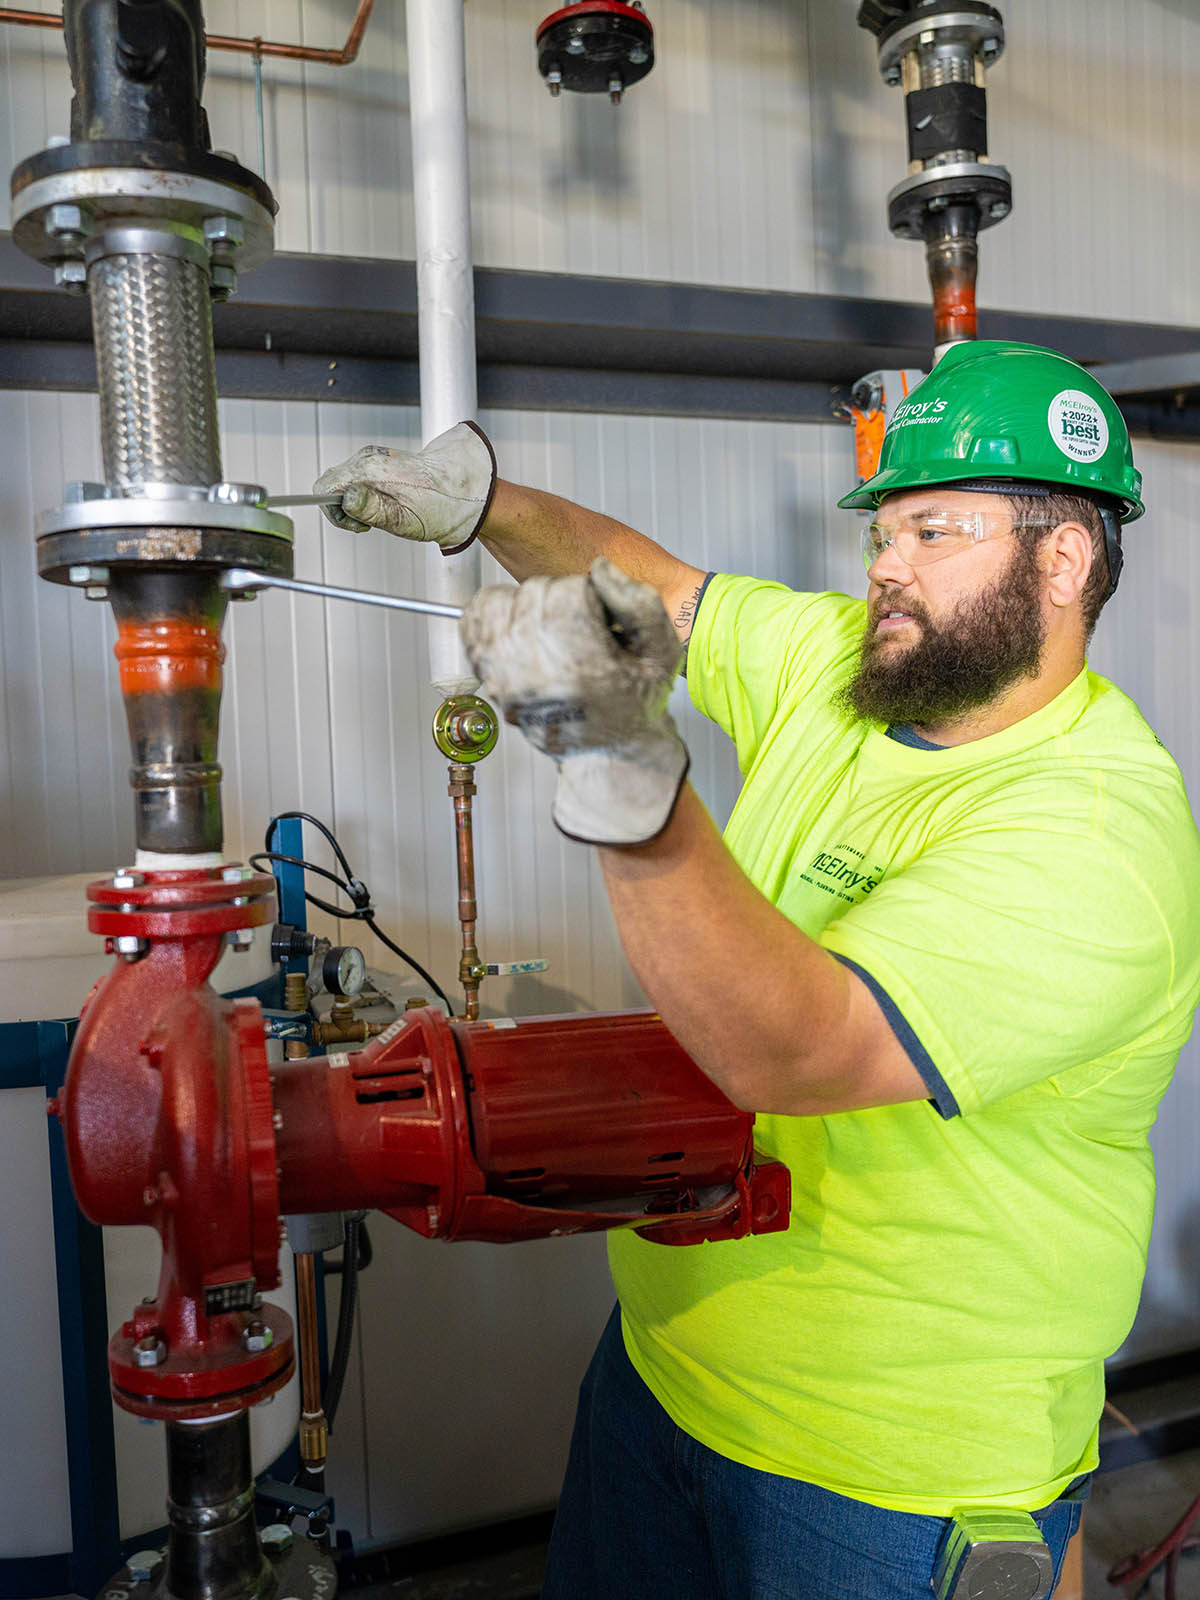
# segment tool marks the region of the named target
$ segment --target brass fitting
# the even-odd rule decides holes
[[[305,1059],[310,1055],[310,1049],[308,1043],[302,1040],[294,1040],[290,1039],[284,1041],[284,1058],[289,1060],[294,1059]]]
[[[294,1011],[303,1011],[308,1009],[308,991],[307,976],[303,971],[286,973],[284,979],[284,996],[283,1005],[285,1010]]]
[[[328,1451],[328,1429],[327,1420],[323,1411],[313,1413],[303,1412],[300,1419],[298,1438],[300,1457],[309,1472],[318,1472],[324,1468]]]
[[[369,1022],[356,1016],[352,1002],[348,998],[340,997],[335,1000],[328,1018],[314,1020],[312,1027],[313,1042],[323,1045],[359,1042],[365,1042],[383,1031],[386,1024],[379,1022]]]
[[[450,761],[472,763],[486,757],[495,746],[499,731],[499,719],[495,710],[485,701],[476,696],[463,694],[451,697],[442,702],[435,713],[433,724],[433,737],[438,748]]]

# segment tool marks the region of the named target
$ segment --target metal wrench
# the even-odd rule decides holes
[[[220,587],[232,593],[253,593],[266,588],[279,588],[329,598],[350,600],[358,603],[455,619],[462,616],[462,607],[422,599],[378,594],[371,592],[332,586],[291,578],[285,578],[242,568],[233,568],[225,571],[220,578]]]
[[[318,506],[341,506],[344,490],[335,493],[322,495],[308,494],[271,495],[267,499],[267,504],[272,507]]]

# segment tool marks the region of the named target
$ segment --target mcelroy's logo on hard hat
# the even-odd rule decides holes
[[[888,431],[927,423],[940,422],[947,409],[947,401],[943,398],[923,400],[909,398],[897,407],[889,424]]]
[[[1109,432],[1107,420],[1100,406],[1092,397],[1080,390],[1061,390],[1050,402],[1047,418],[1051,438],[1062,453],[1075,461],[1092,462],[1104,454],[1108,446]]]

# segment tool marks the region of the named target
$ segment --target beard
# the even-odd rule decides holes
[[[1042,579],[1035,546],[1018,538],[1008,568],[987,589],[960,601],[950,616],[936,622],[922,603],[895,590],[884,590],[871,608],[857,672],[838,694],[836,703],[855,717],[895,725],[934,725],[955,720],[985,705],[1024,676],[1037,676],[1046,633],[1041,604]],[[903,648],[876,632],[879,619],[890,610],[903,610],[921,629],[916,642]]]

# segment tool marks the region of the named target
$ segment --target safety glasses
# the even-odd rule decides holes
[[[889,548],[893,548],[907,566],[920,566],[955,556],[987,539],[1005,536],[1013,532],[1011,515],[1006,511],[978,510],[948,514],[933,510],[902,517],[875,519],[863,529],[862,550],[865,568],[869,571],[877,559]]]

